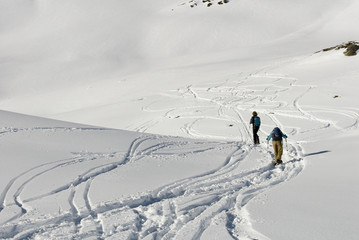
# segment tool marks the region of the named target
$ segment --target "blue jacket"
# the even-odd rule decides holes
[[[274,133],[274,129],[267,138],[267,142],[268,141],[271,139],[273,139],[273,141],[282,141],[282,138],[286,138],[285,139],[287,138],[287,134],[286,136],[279,128],[280,134],[276,136]]]

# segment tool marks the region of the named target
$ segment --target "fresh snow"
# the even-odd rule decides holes
[[[359,234],[358,182],[359,100],[357,96],[359,73],[359,56],[345,57],[342,50],[318,51],[349,41],[359,41],[359,34],[354,25],[358,20],[359,2],[354,0],[336,1],[313,0],[309,1],[285,1],[233,0],[221,5],[214,1],[210,7],[200,1],[134,1],[120,2],[113,0],[0,0],[0,149],[1,153],[0,192],[0,239],[217,239],[276,239],[355,240]],[[276,125],[289,136],[284,145],[283,165],[273,167],[273,148],[264,139]],[[260,145],[253,146],[249,120],[253,110],[261,116]]]

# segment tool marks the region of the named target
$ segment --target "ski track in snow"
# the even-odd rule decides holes
[[[175,108],[164,108],[162,118],[140,124],[135,129],[145,132],[167,120],[179,118],[187,121],[180,127],[190,138],[209,139],[214,142],[186,142],[176,138],[143,135],[133,140],[126,152],[97,153],[85,152],[78,153],[73,157],[35,166],[10,180],[0,195],[0,217],[7,210],[14,212],[8,219],[1,218],[0,237],[18,239],[45,239],[50,236],[62,236],[62,238],[83,239],[198,239],[215,225],[220,225],[232,239],[268,239],[252,228],[246,207],[247,203],[259,194],[298,175],[304,169],[303,148],[300,144],[300,134],[319,135],[321,130],[331,128],[336,131],[344,131],[358,127],[359,116],[355,109],[334,109],[330,107],[302,106],[299,102],[316,86],[306,86],[296,85],[296,79],[281,75],[258,72],[248,76],[240,76],[234,81],[226,81],[203,87],[189,86],[166,97],[179,101],[187,101],[191,105]],[[211,171],[170,183],[151,191],[94,205],[91,201],[91,186],[97,177],[108,173],[127,164],[139,161],[146,156],[157,157],[193,154],[198,154],[208,151],[220,151],[225,148],[235,149],[223,160],[223,165]],[[280,126],[289,136],[289,141],[282,166],[273,167],[271,163],[273,156],[272,151],[262,145],[253,146],[248,116],[254,110],[258,111],[262,119],[261,133],[267,135],[273,126]],[[67,180],[50,191],[23,199],[22,194],[31,183],[41,176],[69,166],[88,166],[76,178]],[[31,216],[33,202],[53,198],[59,194],[67,194],[69,209],[63,209],[57,214],[36,219]],[[205,133],[197,127],[207,120],[231,122],[237,134],[236,141],[217,141],[227,139]],[[103,128],[42,128],[3,128],[0,135],[24,132],[69,131],[109,131]],[[333,122],[328,118],[317,116],[317,112],[342,115],[344,123]],[[293,102],[280,101],[280,94],[293,93]],[[299,123],[305,121],[316,123],[309,130]],[[290,118],[299,124],[293,126],[288,126],[283,118]],[[143,107],[144,111],[162,111],[153,109],[149,105]],[[104,165],[100,160],[104,158],[108,160]],[[96,164],[84,165],[91,162]]]

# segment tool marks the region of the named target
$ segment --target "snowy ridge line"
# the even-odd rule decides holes
[[[110,128],[86,127],[42,127],[35,127],[27,128],[7,127],[2,127],[0,133],[0,135],[9,133],[13,133],[25,131],[35,131],[39,130],[44,131],[55,131],[59,130],[68,131],[111,131],[115,130]]]

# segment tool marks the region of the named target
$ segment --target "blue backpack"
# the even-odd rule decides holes
[[[282,140],[282,137],[283,135],[281,131],[278,127],[277,127],[273,129],[273,134],[272,136],[273,140],[280,141]]]
[[[256,116],[254,116],[254,125],[258,127],[260,126],[261,122],[260,123],[260,118]]]

